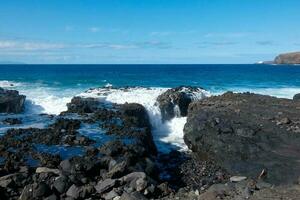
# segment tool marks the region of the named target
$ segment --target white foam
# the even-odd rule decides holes
[[[109,83],[108,83],[104,86],[107,87],[112,87],[113,85]]]
[[[20,86],[21,84],[22,83],[12,81],[2,80],[0,82],[0,87],[6,88],[10,88]]]
[[[152,127],[152,132],[154,140],[158,145],[159,147],[164,146],[160,143],[162,142],[174,145],[181,150],[187,150],[186,146],[183,140],[183,129],[186,122],[186,117],[182,117],[178,116],[170,120],[171,121],[162,122],[161,113],[159,106],[156,100],[158,96],[170,88],[149,88],[135,87],[133,88],[122,88],[118,89],[114,88],[101,88],[91,89],[84,93],[80,94],[80,96],[85,97],[90,97],[97,98],[101,101],[106,102],[121,104],[128,103],[138,103],[144,106],[148,113]],[[203,90],[199,89],[199,91],[191,93],[193,99],[200,99],[209,94],[209,93]],[[170,150],[170,148],[160,148],[160,150],[166,151]]]
[[[67,110],[67,103],[69,103],[74,95],[76,94],[76,91],[67,91],[40,86],[35,86],[37,87],[28,87],[22,88],[20,89],[20,93],[26,95],[26,102],[25,109],[26,113],[38,114],[43,113],[50,114],[54,114],[56,115],[61,113],[62,112]]]
[[[285,87],[275,88],[269,87],[271,88],[232,88],[231,91],[238,92],[248,92],[260,94],[264,95],[268,95],[280,98],[287,98],[292,99],[295,94],[300,93],[300,88],[294,87]],[[218,92],[220,93],[215,93],[217,96],[217,94],[221,94],[224,92]]]

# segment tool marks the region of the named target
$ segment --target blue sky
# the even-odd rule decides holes
[[[300,0],[294,0],[158,0],[7,0],[0,0],[0,62],[6,61],[32,63],[139,63],[251,63],[261,60],[271,60],[279,53],[300,50]]]

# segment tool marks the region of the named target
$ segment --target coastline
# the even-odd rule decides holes
[[[263,195],[276,185],[285,185],[286,176],[292,183],[297,177],[281,175],[274,179],[278,181],[273,182],[274,170],[266,161],[269,176],[263,173],[264,168],[260,167],[258,171],[251,174],[239,172],[231,169],[212,153],[207,157],[203,157],[197,152],[202,148],[194,148],[187,137],[189,130],[202,130],[196,127],[190,128],[194,116],[200,117],[206,109],[201,107],[202,111],[198,111],[192,108],[202,102],[207,102],[211,106],[216,98],[225,98],[221,102],[226,104],[227,98],[234,98],[228,102],[241,102],[234,99],[237,94],[250,101],[250,107],[263,105],[259,101],[268,102],[275,101],[274,111],[269,110],[274,116],[278,114],[281,106],[287,106],[285,110],[290,117],[286,120],[283,116],[271,123],[275,131],[277,126],[283,126],[294,127],[294,117],[299,117],[294,108],[298,106],[298,101],[246,93],[242,94],[227,93],[217,96],[208,97],[203,89],[187,86],[170,89],[159,90],[156,96],[149,92],[148,104],[140,105],[137,98],[140,91],[144,95],[152,89],[134,88],[115,88],[110,86],[89,90],[79,96],[73,98],[67,106],[68,110],[57,116],[53,115],[43,115],[44,119],[49,121],[47,126],[40,128],[17,128],[8,130],[6,134],[0,137],[0,157],[1,165],[0,187],[5,194],[12,198],[13,190],[22,199],[46,197],[54,197],[80,199],[88,197],[94,199],[100,198],[109,199],[119,198],[158,199],[187,198],[185,199],[203,198],[208,195],[223,195],[221,191],[212,189],[218,185],[224,187],[232,198],[242,197],[247,198],[256,195]],[[173,144],[164,152],[155,139],[155,124],[158,120],[161,127],[164,123],[181,118],[188,121],[183,131],[176,137],[184,139],[185,144],[192,152],[187,151]],[[226,126],[227,120],[232,118],[214,116],[213,119],[218,119],[217,124],[223,124],[220,130],[229,135]],[[22,123],[23,119],[14,119],[10,117],[2,121],[13,127],[16,124]],[[285,129],[286,134],[296,134],[292,142],[297,141],[298,129]],[[246,136],[233,136],[248,138],[250,124],[248,119],[247,122],[238,122],[248,127]],[[153,109],[156,105],[155,111],[168,113],[157,117],[158,113],[149,113],[149,108]],[[26,184],[20,188],[10,183],[17,178],[18,183]],[[248,184],[254,181],[259,190],[253,190]],[[249,108],[244,108],[246,112],[257,112]],[[277,190],[287,191],[292,188],[285,187]],[[246,189],[250,192],[240,194],[241,189]],[[269,150],[263,151],[267,156],[271,156]],[[288,137],[283,136],[288,143],[292,144]],[[225,188],[228,183],[232,184],[232,188]],[[237,103],[237,109],[243,109]],[[168,131],[165,127],[160,131]],[[205,146],[204,151],[210,151]],[[269,124],[260,120],[260,123]],[[214,113],[209,110],[208,114]],[[291,155],[290,159],[296,158]],[[273,158],[278,161],[282,162],[277,158]],[[297,170],[292,173],[298,174]],[[260,139],[261,142],[268,142]],[[178,127],[183,130],[183,126]],[[233,158],[237,159],[236,154]],[[264,187],[260,188],[262,183]]]
[[[10,90],[17,90],[26,97],[23,112],[16,114],[0,114],[0,191],[9,199],[31,199],[33,195],[38,199],[48,198],[69,199],[115,199],[205,199],[209,196],[226,196],[230,199],[239,198],[258,198],[266,194],[293,197],[292,193],[298,193],[297,177],[299,168],[294,162],[298,150],[295,146],[298,140],[298,102],[292,99],[295,94],[300,93],[300,82],[297,68],[281,66],[277,67],[254,65],[247,66],[231,65],[225,71],[223,64],[212,69],[210,65],[184,66],[149,67],[145,70],[138,69],[138,66],[112,69],[94,67],[83,70],[82,65],[70,72],[68,68],[46,68],[47,76],[42,70],[26,72],[21,70],[23,79],[16,79],[20,72],[2,71],[0,86]],[[269,150],[278,145],[277,140],[292,148]],[[276,161],[278,165],[289,163],[283,172],[271,164]],[[265,157],[256,157],[245,165],[239,158],[247,159],[258,154]],[[261,135],[267,135],[275,140],[271,146]],[[193,83],[190,86],[173,87],[183,82]],[[197,135],[210,132],[209,136],[201,137]],[[226,149],[229,143],[235,153]],[[222,158],[228,158],[231,164],[223,162]],[[162,76],[157,77],[157,70],[161,71]],[[256,148],[255,143],[264,145]],[[219,140],[212,136],[217,133]],[[236,93],[226,93],[230,89]],[[198,145],[198,142],[211,145]],[[272,157],[273,161],[264,162]],[[238,147],[242,143],[246,148]],[[277,151],[281,154],[269,154]],[[235,162],[239,167],[231,166]],[[183,77],[182,73],[189,70]],[[262,163],[258,166],[256,160]],[[129,86],[124,87],[125,81]],[[222,152],[221,155],[213,152]]]

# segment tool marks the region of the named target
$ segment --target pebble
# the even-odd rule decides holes
[[[232,176],[231,178],[230,176],[230,181],[233,182],[239,182],[247,179],[247,177],[243,176]]]
[[[36,169],[36,173],[53,173],[59,175],[60,174],[60,170],[56,169],[46,168],[48,167],[39,167]]]

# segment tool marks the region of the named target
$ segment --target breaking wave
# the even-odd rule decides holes
[[[148,113],[152,127],[152,132],[154,140],[160,150],[165,151],[170,150],[170,147],[165,144],[170,144],[180,149],[186,149],[183,139],[183,129],[186,122],[186,117],[182,117],[178,116],[168,121],[163,122],[161,112],[158,104],[156,100],[158,96],[168,90],[170,88],[162,88],[156,87],[148,88],[140,87],[120,88],[105,87],[92,89],[78,95],[84,97],[90,97],[97,98],[102,102],[122,104],[127,103],[138,103],[144,106]],[[190,93],[191,97],[195,99],[200,99],[210,94],[207,91],[200,89],[198,92]]]

